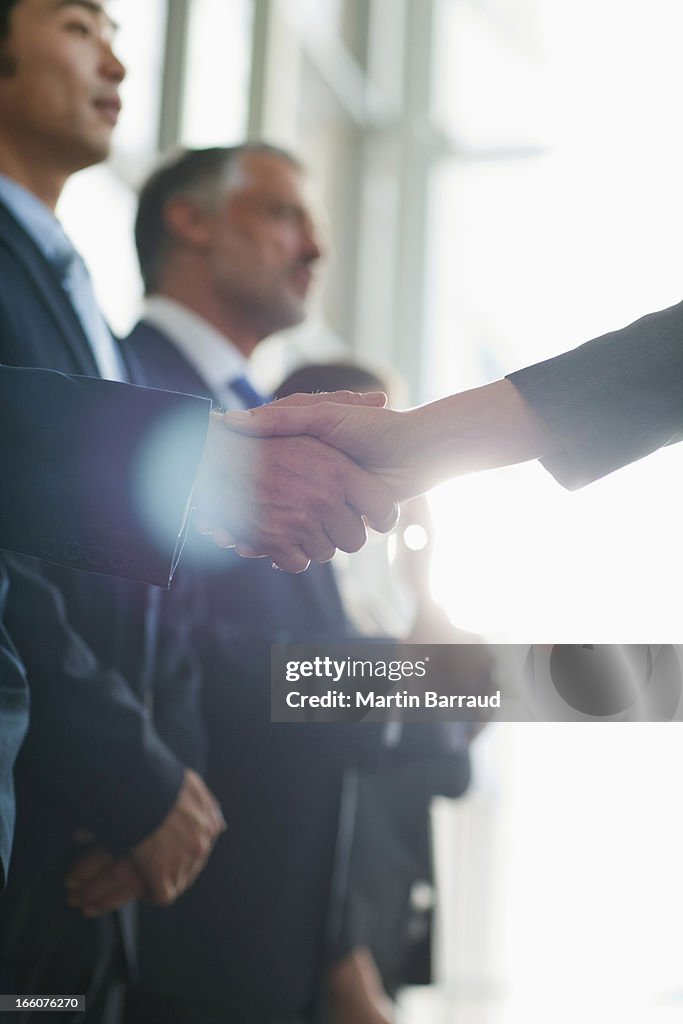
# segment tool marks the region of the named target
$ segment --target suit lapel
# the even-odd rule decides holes
[[[90,346],[79,320],[53,269],[37,247],[4,205],[0,202],[0,244],[10,251],[15,260],[22,267],[35,291],[36,298],[49,314],[56,326],[62,339],[68,347],[84,375],[99,376],[99,371]]]
[[[134,329],[123,345],[124,354],[132,370],[134,381],[149,386],[209,398],[217,405],[218,399],[210,390],[191,365],[166,336],[151,324],[141,321]]]

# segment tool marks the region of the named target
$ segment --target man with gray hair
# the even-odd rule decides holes
[[[353,636],[329,565],[315,565],[302,577],[273,572],[265,560],[246,562],[228,554],[217,563],[213,549],[200,537],[185,554],[180,573],[191,576],[197,647],[204,675],[203,716],[193,742],[208,744],[208,780],[222,804],[229,828],[205,875],[177,906],[159,914],[145,907],[141,921],[141,988],[129,1005],[128,1024],[209,1024],[214,1021],[298,1024],[312,1020],[331,944],[328,914],[345,766],[381,758],[381,725],[270,724],[270,643],[343,641]],[[263,401],[249,379],[248,359],[262,339],[305,318],[307,296],[322,252],[305,193],[305,174],[297,158],[276,147],[257,143],[231,148],[185,152],[159,168],[142,189],[136,226],[136,240],[146,292],[144,316],[125,344],[125,354],[146,384],[208,397],[228,410],[252,407]],[[155,708],[159,730],[173,749],[188,739],[188,726],[163,699]],[[468,778],[467,752],[448,753],[452,785],[461,792]],[[369,1013],[359,1024],[378,1024],[380,1011]],[[320,562],[334,551],[317,551]]]

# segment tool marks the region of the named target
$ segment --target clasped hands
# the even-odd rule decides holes
[[[335,392],[330,394],[294,395],[255,410],[212,415],[206,447],[195,488],[196,522],[199,531],[210,535],[217,547],[233,547],[244,557],[270,557],[277,567],[292,572],[302,572],[312,562],[329,562],[337,549],[353,553],[362,547],[367,537],[366,524],[382,533],[392,530],[398,519],[398,502],[422,490],[415,480],[417,469],[407,452],[408,414],[385,409],[386,397],[382,392],[363,395],[347,392]]]
[[[89,848],[74,863],[66,879],[68,904],[88,917],[95,917],[119,908],[132,901],[143,899],[158,905],[169,905],[190,886],[204,867],[216,841],[226,827],[220,808],[201,778],[192,769],[186,769],[181,788],[173,806],[156,830],[142,840],[125,856],[115,857],[103,847],[90,840]]]

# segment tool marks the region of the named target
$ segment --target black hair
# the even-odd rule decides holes
[[[10,22],[10,16],[13,8],[18,4],[19,0],[0,0],[0,41],[4,41],[9,36]]]
[[[157,288],[162,263],[168,247],[169,237],[164,215],[169,200],[175,196],[209,190],[224,178],[241,156],[252,153],[271,155],[283,160],[301,171],[302,165],[295,157],[284,149],[261,142],[249,142],[237,146],[187,150],[166,160],[146,181],[140,192],[135,228],[135,242],[146,295]]]
[[[281,398],[298,393],[330,392],[340,390],[347,390],[363,393],[380,390],[389,391],[389,381],[384,379],[377,373],[370,369],[349,361],[315,364],[308,364],[293,371],[279,386],[276,391],[276,397]]]
[[[0,0],[0,76],[6,76],[14,74],[16,64],[14,59],[9,52],[6,51],[5,46],[10,34],[11,12],[15,8],[20,0]]]

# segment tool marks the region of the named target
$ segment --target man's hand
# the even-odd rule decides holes
[[[72,867],[66,880],[68,905],[81,911],[85,917],[95,917],[120,908],[130,902],[142,899],[146,891],[145,883],[129,857],[116,859],[102,847],[96,846],[91,848],[78,859]]]
[[[384,481],[399,502],[423,491],[422,479],[429,455],[420,449],[415,420],[417,411],[399,412],[385,408],[337,402],[342,392],[314,395],[298,394],[247,412],[226,413],[223,420],[230,429],[255,437],[281,437],[293,435],[310,435],[346,454],[357,463]]]
[[[325,562],[332,558],[337,548],[350,552],[358,550],[366,540],[365,520],[376,529],[385,533],[395,525],[399,513],[393,496],[384,483],[365,472],[345,455],[311,437],[257,439],[243,436],[227,428],[222,414],[212,414],[206,448],[195,489],[194,499],[204,531],[211,532],[217,546],[228,546],[238,540],[238,553],[254,556],[268,555],[278,567],[293,572],[305,571],[310,561]],[[385,401],[384,396],[369,396],[372,401]]]
[[[253,437],[311,435],[342,451],[385,482],[397,500],[401,501],[419,494],[450,477],[543,457],[561,449],[562,443],[541,419],[509,380],[505,379],[403,412],[374,407],[340,404],[340,392],[321,395],[296,395],[250,411],[225,414],[225,421],[232,429]]]
[[[142,899],[161,905],[168,905],[190,886],[204,866],[217,838],[226,826],[218,804],[199,776],[188,768],[177,801],[159,828],[135,847],[127,857],[115,858],[100,846],[92,847],[75,862],[66,880],[68,905],[81,909],[85,917],[94,917],[119,908],[131,901]]]
[[[158,905],[168,905],[190,886],[205,865],[216,840],[226,827],[220,808],[213,796],[198,775],[187,768],[182,786],[175,804],[158,829],[135,846],[130,853],[130,861],[145,883],[145,898]]]
[[[364,947],[355,947],[344,958],[333,963],[328,972],[327,983],[331,1006],[330,1018],[335,1024],[390,1024],[395,1020],[394,1007],[384,989],[378,969],[370,950]]]

